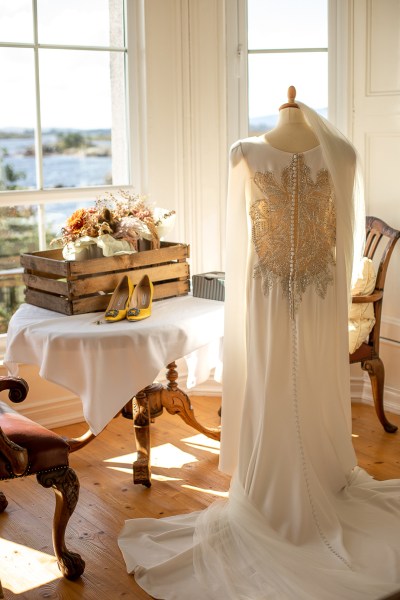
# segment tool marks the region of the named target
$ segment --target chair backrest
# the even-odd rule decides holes
[[[366,216],[366,241],[364,251],[364,256],[373,259],[379,246],[382,250],[380,243],[382,241],[387,243],[382,252],[377,273],[375,289],[382,291],[384,287],[385,280],[390,258],[395,245],[400,237],[400,231],[388,226],[385,222],[378,218],[370,216]]]
[[[376,279],[375,290],[383,292],[390,258],[396,244],[400,237],[400,231],[393,228],[377,217],[366,216],[366,241],[364,251],[364,256],[374,260],[375,255],[380,256]],[[375,325],[370,335],[370,345],[373,345],[378,352],[382,308],[383,294],[380,299],[374,302]]]

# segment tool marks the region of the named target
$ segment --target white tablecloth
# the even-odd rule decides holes
[[[41,377],[73,391],[82,400],[84,417],[93,433],[98,434],[117,413],[137,392],[153,382],[161,370],[170,362],[185,357],[188,365],[188,388],[207,379],[211,368],[217,367],[218,351],[223,335],[223,316],[224,306],[222,302],[196,298],[190,295],[154,302],[151,317],[142,321],[105,323],[101,312],[72,316],[67,316],[27,304],[21,305],[10,321],[7,337],[7,345],[4,363],[12,375],[18,374],[18,363],[38,365]]]

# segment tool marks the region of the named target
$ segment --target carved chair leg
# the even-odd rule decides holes
[[[5,510],[8,505],[8,501],[6,497],[3,492],[0,491],[0,513],[1,513]],[[1,595],[0,597],[1,599]]]
[[[383,361],[379,358],[373,358],[375,359],[368,360],[361,364],[362,369],[368,372],[370,379],[375,408],[378,418],[387,433],[393,433],[397,431],[398,427],[395,425],[389,422],[385,415],[383,399],[384,393],[384,381],[385,375]]]
[[[150,427],[149,404],[149,400],[145,392],[141,390],[132,401],[132,406],[134,426],[134,430],[137,452],[137,459],[133,464],[133,474],[134,484],[141,484],[147,487],[151,486],[150,448]]]
[[[71,552],[66,548],[65,541],[65,533],[66,527],[78,501],[79,493],[79,481],[73,469],[69,467],[64,468],[53,472],[37,474],[37,480],[45,488],[53,487],[56,498],[56,504],[53,525],[53,544],[59,567],[64,577],[71,580],[78,578],[83,572],[85,567],[85,563],[78,553]]]

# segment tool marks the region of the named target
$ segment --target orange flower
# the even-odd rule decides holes
[[[82,208],[77,210],[66,220],[66,229],[72,233],[78,233],[86,225],[87,221],[87,213],[86,209]]]

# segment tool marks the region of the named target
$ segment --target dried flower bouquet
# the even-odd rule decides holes
[[[87,258],[94,255],[90,252],[94,247],[99,248],[103,256],[110,256],[120,253],[130,253],[138,251],[138,240],[143,239],[150,240],[152,249],[160,248],[160,239],[173,225],[176,211],[157,208],[153,209],[147,204],[145,198],[138,194],[134,194],[125,190],[119,190],[118,194],[110,193],[97,199],[93,207],[77,209],[67,220],[58,238],[52,240],[51,244],[63,248],[63,258],[72,259]]]

